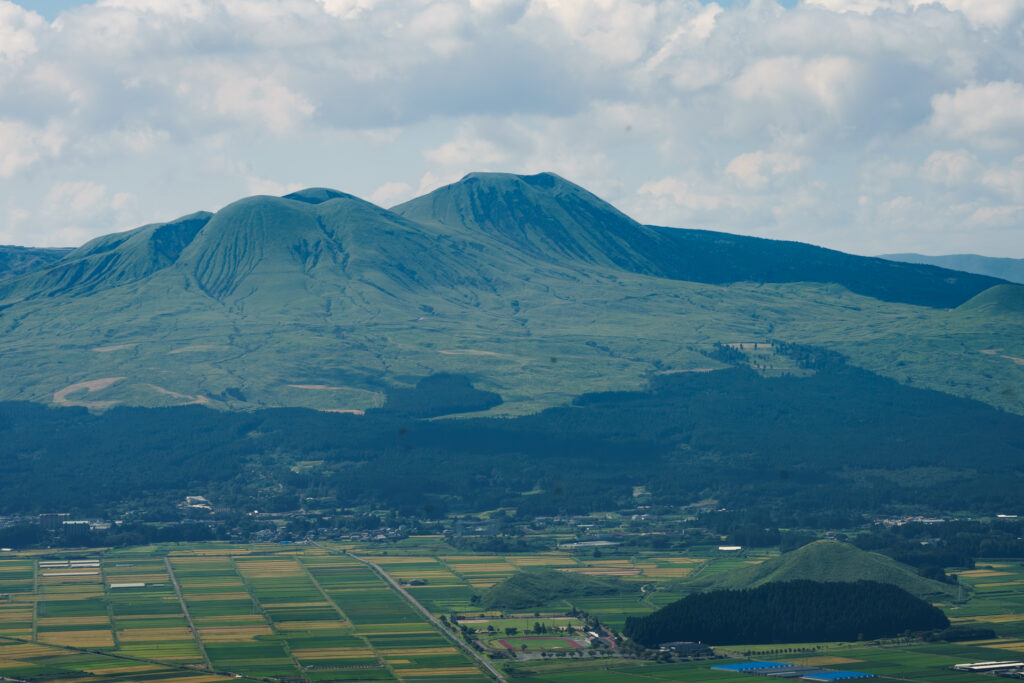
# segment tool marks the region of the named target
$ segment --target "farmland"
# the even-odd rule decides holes
[[[391,544],[170,544],[112,550],[55,550],[0,554],[0,676],[17,680],[118,681],[216,681],[233,679],[311,681],[481,681],[489,678],[452,638],[459,632],[471,634],[486,652],[515,653],[517,661],[493,660],[510,680],[527,676],[536,681],[623,681],[646,679],[731,683],[748,677],[709,670],[709,662],[658,663],[621,657],[608,647],[589,647],[586,632],[596,622],[615,631],[627,616],[644,615],[688,593],[687,578],[711,576],[772,557],[771,551],[727,555],[712,548],[694,548],[684,552],[605,549],[597,558],[591,549],[567,549],[533,553],[489,554],[458,551],[434,536],[412,537]],[[956,625],[994,628],[999,638],[958,644],[913,642],[795,644],[717,648],[718,653],[855,669],[910,681],[956,683],[978,680],[976,675],[950,671],[948,666],[965,661],[1019,659],[1024,651],[1024,568],[1019,561],[980,561],[975,569],[959,573],[970,600],[942,606]],[[636,593],[552,601],[523,612],[486,611],[477,604],[483,591],[521,570],[535,568],[617,577],[637,587]],[[451,629],[443,634],[358,556],[378,566]]]

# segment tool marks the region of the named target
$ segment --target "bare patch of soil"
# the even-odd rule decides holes
[[[79,400],[68,398],[72,394],[84,391],[86,396],[94,392],[103,390],[126,378],[124,377],[110,377],[81,382],[70,385],[54,393],[52,402],[59,405],[84,407],[94,410],[104,410],[116,405],[119,401],[91,401]]]

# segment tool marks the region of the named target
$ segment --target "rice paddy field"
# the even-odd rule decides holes
[[[495,661],[511,680],[554,681],[612,681],[651,680],[734,683],[753,680],[748,676],[710,670],[711,662],[663,664],[606,656],[582,656],[587,647],[573,647],[565,638],[578,636],[585,623],[569,613],[581,609],[617,629],[628,616],[646,614],[687,594],[686,580],[765,560],[770,553],[725,554],[711,548],[679,554],[664,551],[632,552],[605,550],[596,558],[589,549],[501,555],[458,552],[436,537],[414,537],[397,544],[339,544],[309,545],[198,543],[96,551],[55,550],[0,554],[0,678],[24,681],[108,682],[261,680],[298,682],[359,681],[490,681],[481,667],[360,558],[370,562],[397,582],[435,617],[444,617],[480,633],[483,642],[506,640],[501,648],[524,652],[533,659]],[[1024,659],[1024,563],[1015,560],[979,561],[975,569],[958,573],[968,590],[962,603],[943,606],[955,625],[993,627],[999,638],[965,643],[849,643],[772,645],[717,648],[720,654],[819,665],[874,673],[883,679],[943,683],[980,681],[978,674],[951,671],[953,663]],[[519,570],[537,567],[618,578],[638,585],[636,594],[557,600],[522,614],[487,611],[478,605],[483,591]],[[548,629],[545,635],[531,633],[538,621]]]

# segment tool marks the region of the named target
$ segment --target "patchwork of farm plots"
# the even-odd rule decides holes
[[[102,681],[209,681],[236,678],[318,681],[391,680],[487,680],[474,663],[431,625],[369,568],[355,561],[314,548],[288,549],[276,545],[255,553],[252,546],[214,548],[199,546],[135,556],[126,551],[91,558],[89,566],[27,557],[0,560],[0,677]]]
[[[340,552],[345,548],[381,567],[435,616],[457,617],[460,625],[477,631],[485,648],[561,655],[511,663],[508,675],[540,681],[622,681],[645,679],[728,682],[748,679],[709,670],[707,663],[653,664],[605,657],[569,658],[573,650],[586,649],[585,622],[570,614],[575,607],[616,628],[630,615],[642,615],[687,594],[686,579],[706,576],[765,559],[769,554],[726,555],[713,550],[676,555],[669,552],[559,551],[504,555],[459,553],[432,536],[390,545],[334,546],[186,544],[97,552],[5,553],[0,560],[0,676],[16,679],[110,682],[151,681],[221,681],[239,678],[285,681],[488,681],[476,664],[368,566]],[[992,627],[1001,637],[988,641],[871,647],[863,643],[737,648],[736,654],[851,668],[910,681],[956,683],[978,680],[976,675],[949,670],[951,663],[1024,658],[1024,567],[1018,560],[980,561],[976,569],[959,573],[972,598],[964,604],[943,606],[955,624]],[[545,567],[573,573],[616,577],[637,587],[636,593],[553,601],[521,613],[486,612],[480,605],[482,592],[519,570]]]

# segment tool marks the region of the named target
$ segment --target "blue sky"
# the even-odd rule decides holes
[[[475,171],[556,172],[592,190],[643,222],[805,241],[863,254],[910,251],[1024,257],[1024,60],[1023,0],[735,0],[130,0],[84,3],[65,0],[0,1],[0,244],[75,245],[99,235],[204,209],[213,210],[249,193],[282,194],[303,186],[331,186],[389,206]]]

